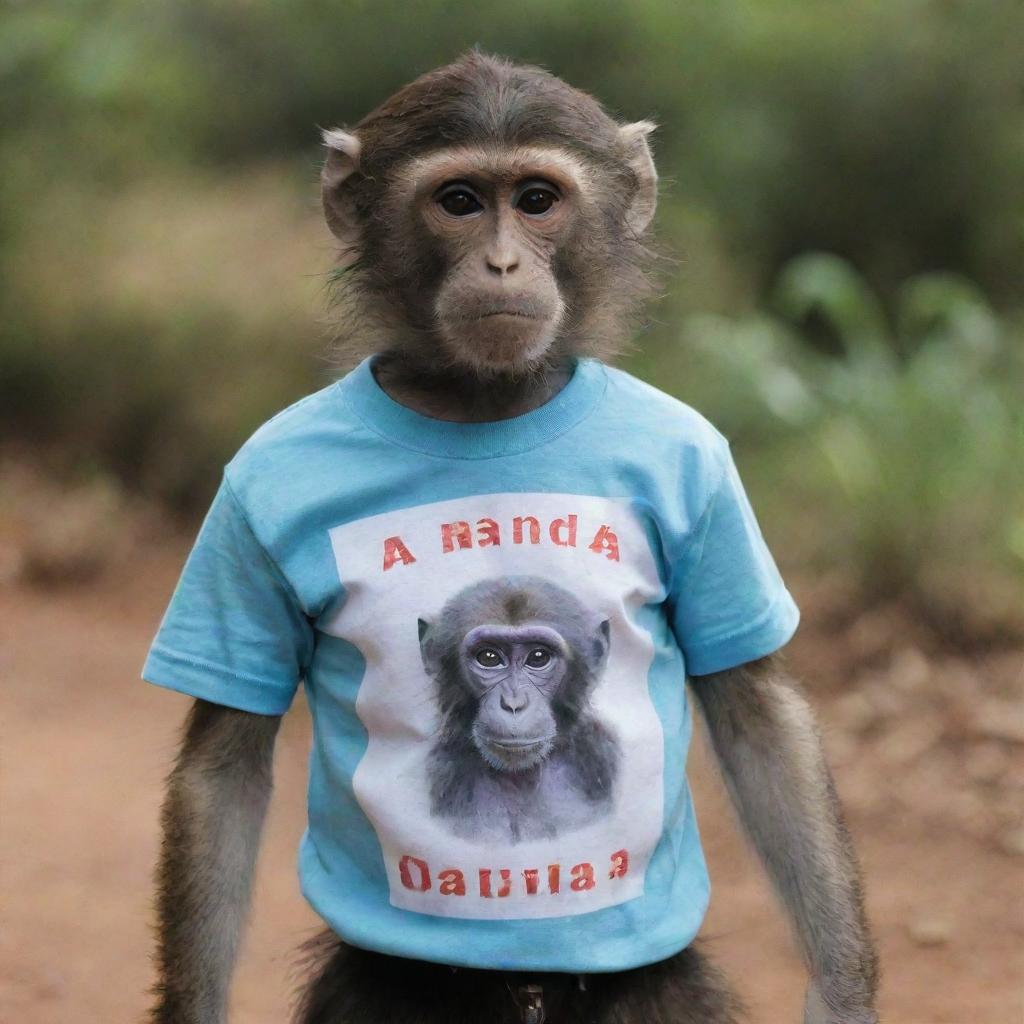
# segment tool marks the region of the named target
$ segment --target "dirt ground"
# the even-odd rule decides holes
[[[38,1024],[139,1021],[148,1002],[152,872],[157,846],[157,818],[162,786],[188,699],[139,682],[139,669],[180,565],[180,547],[135,560],[132,571],[61,589],[39,589],[14,581],[0,587],[0,704],[2,708],[0,1020]],[[868,880],[869,909],[880,943],[884,973],[882,1011],[889,1024],[1020,1024],[1024,1017],[1024,655],[1009,650],[979,658],[931,652],[883,608],[832,635],[808,624],[791,647],[794,666],[808,679]],[[758,1024],[798,1023],[804,980],[802,967],[758,867],[743,846],[702,743],[698,742],[690,764],[713,885],[712,908],[702,933],[710,950],[731,973]],[[299,702],[285,722],[277,752],[277,785],[261,860],[253,916],[233,994],[234,1022],[277,1024],[285,1020],[295,981],[294,948],[318,926],[298,892],[294,856],[304,821],[304,791],[309,732],[305,709]]]

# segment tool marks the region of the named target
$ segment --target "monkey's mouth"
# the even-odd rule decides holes
[[[494,309],[482,313],[476,318],[482,320],[497,317],[509,317],[530,320],[542,319],[534,314],[524,312],[516,309]]]
[[[542,737],[538,739],[490,739],[486,741],[489,746],[502,750],[521,751],[541,746],[546,743],[550,742],[551,737]]]
[[[496,737],[475,735],[476,746],[486,762],[494,768],[505,771],[518,771],[533,767],[544,759],[553,747],[554,735],[527,738],[511,737]]]
[[[532,297],[513,295],[492,294],[479,296],[461,301],[454,311],[456,318],[463,321],[480,321],[498,318],[507,318],[531,321],[548,320],[553,311],[548,303],[540,301]]]

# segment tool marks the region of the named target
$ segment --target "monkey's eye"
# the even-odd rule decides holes
[[[529,216],[536,217],[541,217],[550,212],[559,199],[557,194],[549,188],[540,186],[530,186],[520,194],[517,204],[518,209]]]
[[[528,667],[535,668],[544,668],[550,663],[552,656],[550,652],[544,648],[539,647],[531,650],[527,656],[525,662]]]
[[[487,668],[493,668],[503,666],[505,663],[504,659],[500,652],[493,648],[485,647],[478,650],[475,655],[475,659],[480,666]]]
[[[455,186],[437,196],[437,203],[450,215],[456,217],[464,217],[472,215],[483,210],[482,205],[475,195],[464,186]]]

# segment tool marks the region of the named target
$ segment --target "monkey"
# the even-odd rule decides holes
[[[321,185],[325,218],[339,245],[339,306],[359,367],[265,424],[230,463],[143,670],[144,678],[195,697],[165,797],[158,871],[155,1024],[222,1024],[269,793],[275,734],[299,681],[306,687],[318,735],[327,732],[345,766],[326,803],[310,804],[309,844],[303,847],[304,891],[329,928],[309,949],[311,978],[297,1006],[297,1024],[491,1022],[739,1024],[742,1005],[694,938],[703,913],[698,884],[659,889],[674,867],[663,856],[676,840],[699,854],[683,778],[689,691],[694,696],[741,822],[785,908],[809,972],[804,1024],[875,1024],[878,961],[865,912],[860,872],[810,706],[778,653],[796,628],[797,615],[750,515],[724,441],[696,412],[611,366],[652,288],[657,255],[650,235],[659,183],[649,143],[653,122],[617,123],[595,99],[544,70],[473,50],[411,82],[350,129],[327,129]],[[618,804],[626,797],[626,769],[641,762],[665,766],[629,790],[634,817],[674,831],[668,843],[633,837],[629,874],[551,894],[473,893],[450,872],[444,888],[427,877],[410,893],[388,858],[428,838],[464,795],[437,771],[437,753],[457,737],[422,724],[432,675],[454,715],[452,645],[482,627],[480,650],[519,659],[542,647],[524,594],[525,626],[499,609],[471,622],[464,601],[425,625],[415,614],[424,586],[456,594],[463,559],[475,557],[491,576],[528,572],[545,580],[536,620],[590,644],[591,684],[611,651],[634,660],[603,668],[601,688],[618,682],[631,701],[588,712],[609,734],[589,733]],[[490,546],[433,553],[412,537],[429,515],[448,515],[447,500],[485,494],[508,505],[568,491],[585,502],[622,543],[581,552],[568,545],[505,547],[492,520],[479,518]],[[475,841],[509,861],[527,846],[550,862],[600,823],[556,836],[524,815],[505,835],[477,816]],[[557,594],[599,590],[615,609],[615,643],[601,620],[583,631],[578,602]],[[487,749],[495,775],[520,764],[484,731],[465,747],[467,779],[482,772],[468,756]],[[393,756],[392,773],[359,771],[376,745]],[[432,840],[444,854],[478,847],[448,830]],[[511,600],[508,582],[476,592],[483,605]],[[433,750],[434,788],[415,773]],[[324,891],[357,864],[357,882]],[[372,788],[393,784],[400,796],[390,803]],[[317,752],[318,789],[330,781]],[[523,690],[509,683],[507,705]]]
[[[600,720],[588,713],[586,704],[608,657],[609,619],[595,622],[572,592],[540,578],[507,577],[477,582],[448,601],[433,624],[419,619],[419,636],[426,673],[437,681],[437,697],[443,719],[442,734],[429,753],[432,813],[447,819],[455,832],[469,837],[501,835],[512,843],[581,827],[608,809],[612,796],[619,755],[617,742]]]

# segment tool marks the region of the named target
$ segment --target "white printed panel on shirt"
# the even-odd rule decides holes
[[[358,520],[329,531],[346,600],[327,631],[356,645],[367,663],[355,708],[368,733],[368,745],[353,778],[354,793],[380,839],[393,906],[425,914],[478,919],[545,918],[589,912],[639,897],[663,821],[663,733],[647,689],[653,639],[635,620],[639,608],[664,596],[646,535],[628,501],[567,494],[512,493],[439,502]]]

